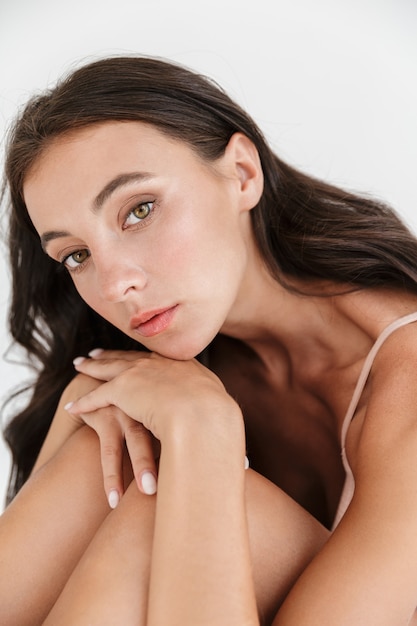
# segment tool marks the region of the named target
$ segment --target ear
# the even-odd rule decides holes
[[[260,160],[258,152],[253,142],[243,133],[237,132],[230,139],[225,151],[225,156],[232,175],[238,184],[238,188],[240,207],[241,211],[249,211],[257,205],[261,197],[263,191],[264,179]]]

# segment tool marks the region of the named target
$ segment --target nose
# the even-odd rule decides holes
[[[111,302],[120,302],[126,299],[132,291],[134,292],[143,290],[147,282],[147,277],[142,267],[122,255],[116,256],[108,252],[99,257],[94,259],[95,263],[97,279],[97,283],[101,297],[105,300]]]

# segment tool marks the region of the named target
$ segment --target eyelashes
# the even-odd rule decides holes
[[[127,213],[122,224],[122,230],[126,230],[131,229],[135,230],[146,224],[152,219],[156,202],[155,200],[149,201],[150,200],[137,203]],[[71,273],[75,273],[83,269],[91,255],[91,254],[87,247],[74,250],[59,260],[62,266],[66,268]]]
[[[65,256],[60,262],[68,271],[73,272],[79,271],[91,255],[88,249],[81,249],[73,252]]]
[[[142,222],[148,218],[152,215],[154,209],[155,201],[146,201],[138,204],[132,209],[128,213],[123,224],[123,228],[136,225]]]

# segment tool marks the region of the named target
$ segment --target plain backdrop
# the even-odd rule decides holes
[[[416,205],[417,127],[417,2],[410,0],[243,0],[70,0],[0,0],[0,135],[4,138],[6,130],[17,110],[31,94],[53,84],[58,77],[80,63],[108,55],[134,53],[171,58],[212,77],[252,114],[280,156],[306,171],[351,189],[375,195],[391,203],[414,230],[417,226]],[[4,354],[10,343],[6,320],[9,297],[9,278],[4,247],[0,251],[0,353]],[[13,389],[31,377],[25,366],[0,360],[0,400],[6,399]],[[0,442],[0,499],[4,494],[9,467],[9,456]]]

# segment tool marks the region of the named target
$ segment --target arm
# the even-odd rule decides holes
[[[160,497],[152,498],[142,495],[133,483],[128,489],[118,508],[108,516],[88,548],[45,624],[56,626],[103,626],[148,624],[147,613],[151,548],[154,531],[154,506]],[[245,474],[245,497],[258,612],[262,617],[262,624],[270,625],[273,617],[297,577],[325,541],[327,534],[323,527],[277,487],[255,472],[248,470]],[[195,576],[206,576],[207,558],[205,554],[206,559],[201,558],[202,568]],[[165,607],[162,624],[169,624],[170,607],[168,603]],[[222,512],[222,532],[227,533],[227,520]],[[184,573],[176,565],[175,570],[179,578]],[[232,587],[235,581],[227,581],[227,588]]]
[[[206,411],[201,405],[198,410],[198,420],[192,415],[164,439],[161,459],[152,563],[148,618],[147,625],[217,624],[215,626],[241,626],[258,624],[244,497],[244,444],[243,421],[238,407],[231,401],[213,410],[208,404]],[[167,607],[169,607],[169,621],[167,621]]]
[[[244,495],[245,477],[244,463],[245,443],[243,420],[239,408],[226,392],[218,378],[196,361],[189,362],[171,361],[157,355],[144,355],[127,371],[123,365],[90,362],[81,365],[83,370],[93,375],[99,369],[106,369],[109,382],[73,404],[70,411],[82,416],[110,405],[118,406],[124,413],[141,422],[161,441],[161,451],[154,545],[152,556],[148,622],[149,626],[163,623],[167,626],[188,623],[238,626],[258,624]]]
[[[344,518],[327,544],[301,577],[275,621],[274,626],[311,624],[347,626],[391,626],[409,623],[417,604],[417,439],[416,435],[417,415],[417,398],[415,382],[415,359],[412,348],[403,347],[396,353],[382,352],[369,385],[370,394],[362,427],[356,443],[351,438],[350,459],[355,476],[356,488],[353,500]]]
[[[116,363],[85,363],[82,368],[93,376],[97,367],[106,369],[109,382],[76,402],[71,411],[84,415],[112,404],[149,428],[162,443],[160,484],[151,572],[149,624],[159,623],[161,606],[170,607],[171,624],[176,625],[186,615],[188,620],[208,623],[215,618],[228,624],[257,623],[245,517],[243,512],[241,478],[243,471],[244,441],[241,414],[214,375],[196,362],[170,362],[156,355],[146,355],[127,370]],[[357,490],[349,512],[337,530],[301,577],[276,617],[275,625],[296,626],[311,624],[347,626],[390,626],[409,622],[416,602],[417,550],[415,527],[417,508],[415,457],[417,449],[411,434],[415,419],[394,420],[397,410],[410,413],[410,395],[404,404],[410,380],[396,389],[382,380],[370,403],[357,454],[356,472]],[[227,573],[228,587],[219,572]],[[229,592],[234,579],[236,594]],[[400,396],[404,405],[396,403]]]
[[[75,377],[64,392],[30,478],[0,518],[0,599],[2,618],[5,624],[34,625],[42,622],[61,592],[75,566],[102,522],[110,512],[104,496],[102,474],[97,471],[100,466],[100,452],[99,441],[95,433],[85,425],[84,421],[69,414],[64,408],[69,399],[84,394],[100,386],[103,382],[82,374]],[[129,482],[132,476],[126,463],[120,479]]]
[[[157,624],[198,623],[257,624],[257,609],[269,625],[273,615],[297,577],[326,539],[327,533],[315,520],[270,482],[250,470],[243,472],[244,438],[240,411],[215,378],[197,363],[177,364],[168,361],[159,372],[151,364],[126,381],[123,376],[113,387],[104,387],[97,392],[130,411],[138,411],[151,423],[163,440],[156,529],[153,533],[154,521],[144,517],[145,509],[156,503],[154,498],[142,500],[134,485],[129,488],[116,511],[108,517],[76,569],[47,622],[55,625],[76,624]],[[143,539],[143,530],[151,525],[150,536],[155,538],[152,556],[151,594],[148,617],[142,616],[148,604],[142,593],[148,582],[149,539]],[[103,368],[110,379],[112,366],[102,360],[100,364],[89,363],[91,368]],[[156,399],[159,421],[151,409]],[[179,367],[179,382],[173,371]],[[89,402],[98,402],[94,393]],[[126,363],[119,363],[122,372]]]
[[[104,410],[96,413],[93,419],[87,425],[102,432],[100,439],[101,455],[104,483],[104,489],[111,507],[116,506],[125,488],[123,473],[123,461],[126,442],[134,464],[134,469],[139,489],[144,493],[148,492],[147,484],[143,485],[142,480],[144,474],[156,477],[155,456],[154,446],[149,432],[136,422],[133,428],[131,421],[114,407],[108,407]],[[88,393],[103,384],[103,380],[83,374],[78,374],[65,389],[62,395],[50,427],[36,462],[32,471],[32,475],[53,458],[69,438],[81,427],[86,425],[85,420],[68,412],[65,408],[69,402]],[[118,358],[127,363],[135,357],[136,353],[118,351]],[[104,352],[102,358],[114,353]],[[112,498],[117,494],[116,501]]]

